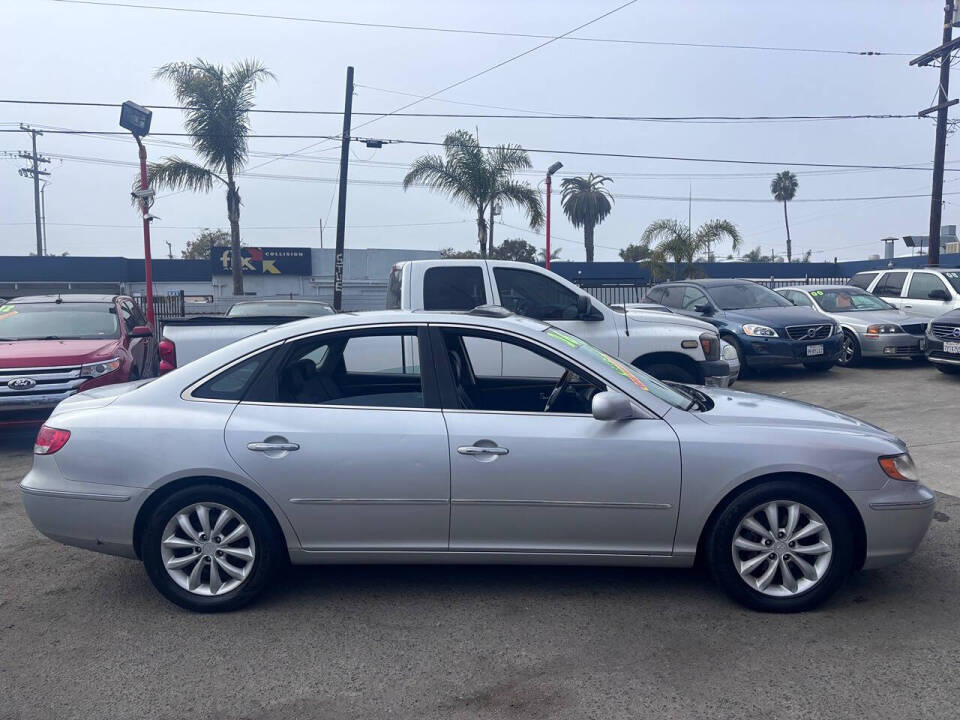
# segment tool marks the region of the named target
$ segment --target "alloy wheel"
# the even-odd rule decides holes
[[[840,355],[838,359],[839,364],[845,366],[851,364],[855,357],[856,352],[855,341],[852,336],[845,332],[844,335]]]
[[[819,583],[830,567],[833,551],[832,539],[827,525],[817,513],[802,503],[776,499],[757,506],[742,518],[733,536],[732,555],[734,566],[742,580],[753,589],[772,597],[791,597],[806,592]]]
[[[167,573],[182,588],[196,595],[207,596],[223,595],[236,589],[245,582],[254,567],[256,556],[256,545],[249,524],[235,511],[221,504],[207,502],[191,504],[172,515],[162,534],[161,545],[161,558]]]

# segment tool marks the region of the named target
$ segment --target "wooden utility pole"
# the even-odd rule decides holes
[[[37,136],[44,133],[27,125],[20,124],[20,129],[31,134],[32,153],[20,152],[18,157],[31,161],[31,167],[19,169],[19,174],[24,177],[32,178],[34,185],[35,217],[37,250],[36,254],[39,258],[44,255],[43,237],[41,215],[40,181],[42,176],[49,176],[50,172],[39,170],[39,163],[49,163],[50,159],[37,154]]]
[[[339,312],[342,308],[343,272],[345,233],[345,222],[347,187],[348,166],[352,108],[352,100],[354,89],[354,68],[350,65],[347,69],[345,103],[342,134],[339,181],[338,214],[336,236],[334,278],[334,309]]]
[[[948,109],[959,100],[948,100],[951,54],[960,44],[960,39],[954,40],[952,36],[952,29],[957,20],[955,6],[958,0],[945,0],[942,42],[941,46],[910,61],[910,65],[927,66],[939,60],[940,66],[938,97],[937,105],[919,112],[918,117],[924,117],[936,112],[937,118],[931,199],[928,250],[928,265],[939,266],[944,167],[948,117]]]

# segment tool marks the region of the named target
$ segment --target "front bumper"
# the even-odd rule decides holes
[[[918,357],[923,355],[923,337],[906,333],[895,333],[876,335],[868,335],[864,333],[856,333],[863,357]]]
[[[741,335],[737,336],[744,354],[744,363],[751,367],[768,367],[795,364],[806,362],[835,362],[839,356],[842,345],[842,334],[834,334],[822,340],[791,340],[783,337],[769,338]],[[823,355],[807,355],[807,347],[813,345],[823,345]]]
[[[928,530],[935,509],[935,494],[922,484],[890,480],[879,490],[848,492],[860,512],[866,531],[866,554],[863,569],[872,569],[894,564],[905,560],[914,553]]]
[[[960,354],[954,353],[948,353],[944,351],[944,341],[928,333],[925,339],[925,355],[930,362],[947,365],[960,366]]]
[[[732,379],[736,380],[736,375],[732,375],[729,363],[725,360],[705,360],[703,361],[698,361],[697,364],[704,379],[704,385],[710,387],[727,387]]]
[[[41,533],[58,542],[99,552],[131,558],[136,558],[133,542],[133,532],[136,516],[146,490],[138,488],[71,481],[63,477],[53,456],[34,456],[34,466],[20,484],[25,509],[31,522]]]

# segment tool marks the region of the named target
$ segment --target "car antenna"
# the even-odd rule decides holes
[[[621,305],[623,311],[625,331],[625,335],[629,337],[630,333],[629,334],[628,319],[627,321],[628,316],[628,312],[626,303],[624,301]]]

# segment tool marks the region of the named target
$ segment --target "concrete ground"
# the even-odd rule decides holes
[[[828,604],[816,612],[790,616],[760,615],[733,605],[698,571],[500,567],[320,567],[291,569],[261,601],[245,611],[227,615],[193,615],[168,604],[153,589],[138,563],[60,546],[41,537],[25,518],[16,484],[30,465],[30,437],[0,436],[0,719],[163,718],[337,719],[348,718],[774,718],[778,720],[831,718],[957,718],[960,701],[960,624],[960,500],[942,494],[931,531],[915,558],[898,567],[859,574]],[[949,435],[960,414],[951,409],[960,385],[930,368],[896,364],[813,376],[791,369],[739,384],[739,388],[797,397],[857,415],[902,435],[912,446],[929,485],[956,492],[959,479],[950,464]]]

